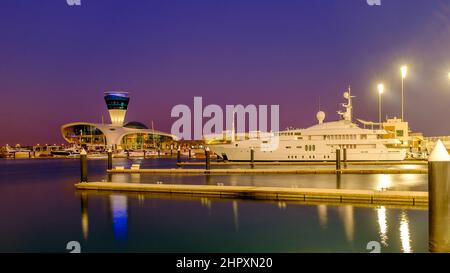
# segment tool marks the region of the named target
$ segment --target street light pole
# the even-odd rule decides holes
[[[403,122],[404,120],[404,79],[406,78],[408,69],[405,65],[401,67],[401,74],[402,78],[401,83],[401,99],[402,103],[401,108],[401,117]]]
[[[379,101],[379,119],[380,129],[381,127],[382,120],[381,111],[381,98],[384,91],[384,86],[381,82],[379,85],[378,83],[378,89],[379,97],[378,101]]]

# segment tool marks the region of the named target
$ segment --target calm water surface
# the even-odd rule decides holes
[[[179,197],[175,198],[168,195],[159,195],[76,192],[73,185],[79,180],[79,161],[58,159],[22,160],[0,159],[0,213],[5,216],[0,226],[0,252],[67,252],[66,245],[68,241],[80,241],[83,252],[298,252],[368,252],[365,247],[369,241],[381,242],[383,252],[426,252],[428,248],[428,214],[426,210],[379,207],[363,207],[289,203],[281,202],[263,202],[243,200]],[[112,176],[110,180],[137,183],[168,183],[213,184],[300,187],[389,189],[394,190],[427,190],[427,175],[343,175],[339,181],[334,175],[286,175],[178,176],[125,174]],[[109,179],[105,173],[106,164],[105,160],[89,160],[89,181],[100,181]],[[151,160],[138,160],[142,167],[174,167],[175,159],[155,159]],[[132,162],[125,159],[116,159],[114,165],[129,166]]]

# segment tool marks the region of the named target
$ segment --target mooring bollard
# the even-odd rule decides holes
[[[161,149],[158,149],[158,157],[160,157],[161,153]]]
[[[87,153],[84,148],[82,150],[80,153],[81,171],[81,182],[83,183],[88,181],[88,175],[87,158]]]
[[[190,160],[192,158],[191,153],[191,149],[190,147],[188,151],[189,155],[188,154],[189,158]]]
[[[144,150],[143,153],[143,158],[146,159],[146,150]]]
[[[250,150],[250,158],[251,166],[254,167],[254,154],[255,152],[253,146]]]
[[[343,164],[345,168],[347,165],[347,148],[344,148],[343,151]]]
[[[110,149],[112,148],[108,149],[107,154],[108,158],[107,165],[107,170],[112,170],[112,149]]]
[[[428,160],[428,179],[429,201],[429,244],[430,252],[450,252],[450,194],[449,190],[450,186],[450,157],[443,143],[439,139]]]
[[[177,153],[177,163],[181,163],[181,152],[180,148],[178,148]]]
[[[210,170],[210,151],[209,147],[206,147],[205,150],[205,158],[206,170]]]
[[[336,171],[339,175],[340,174],[341,166],[341,154],[340,149],[336,149]]]

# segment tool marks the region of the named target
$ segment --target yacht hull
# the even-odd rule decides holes
[[[296,152],[288,153],[279,150],[271,151],[262,151],[255,148],[254,155],[254,161],[290,161],[294,162],[309,161],[336,161],[336,155],[335,151],[325,152],[312,152],[308,153],[302,152],[294,153]],[[406,157],[406,150],[394,149],[387,149],[380,150],[378,149],[368,150],[347,150],[347,161],[403,161]],[[250,161],[251,153],[251,148],[239,148],[210,145],[210,149],[220,157],[229,161]],[[344,157],[341,153],[341,159]]]

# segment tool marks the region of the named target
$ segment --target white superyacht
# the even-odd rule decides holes
[[[347,161],[400,161],[406,158],[407,150],[394,147],[401,143],[399,139],[387,138],[388,133],[385,129],[373,129],[374,123],[364,123],[373,125],[371,129],[361,128],[356,124],[352,122],[352,97],[350,89],[343,94],[347,102],[342,104],[346,112],[337,112],[341,117],[339,121],[324,122],[326,113],[319,111],[316,116],[319,123],[306,129],[290,129],[283,131],[271,133],[251,133],[246,135],[243,140],[237,140],[233,129],[231,141],[222,141],[212,140],[207,142],[209,149],[225,160],[234,161],[250,161],[251,149],[254,149],[254,161],[335,161],[337,149],[347,149]]]

